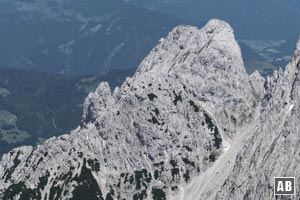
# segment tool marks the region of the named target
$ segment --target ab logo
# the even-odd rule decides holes
[[[274,180],[274,194],[277,195],[295,195],[295,177],[275,177]]]

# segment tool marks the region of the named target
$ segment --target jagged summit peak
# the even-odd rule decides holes
[[[224,30],[233,31],[232,27],[225,21],[217,19],[212,19],[208,21],[204,27],[200,29],[194,26],[188,25],[181,25],[174,27],[170,34],[179,33],[184,33],[189,31],[193,31],[206,30],[206,31],[207,34],[211,34],[215,32],[216,31]]]
[[[186,47],[193,47],[195,46],[190,44],[193,44],[200,45],[204,42],[206,42],[205,38],[206,39],[213,39],[210,37],[214,37],[217,34],[222,34],[222,32],[229,32],[233,33],[233,29],[232,28],[227,22],[217,19],[213,19],[208,21],[204,27],[199,29],[198,27],[189,25],[181,25],[177,26],[170,32],[166,38],[161,40],[160,42],[168,41],[170,42],[174,42],[180,45],[179,46],[179,47],[182,51]],[[236,41],[231,39],[235,37],[230,37],[232,35],[227,35],[228,37],[227,36],[228,41],[234,42]],[[180,44],[181,41],[188,42],[187,44]]]
[[[108,82],[101,82],[97,88],[96,91],[99,95],[105,95],[103,96],[110,95],[111,95],[111,90]]]
[[[209,64],[217,58],[224,57],[228,57],[227,61],[236,63],[233,66],[236,70],[246,72],[243,63],[240,49],[235,39],[232,27],[226,22],[218,19],[214,19],[209,21],[204,27],[200,29],[194,26],[184,25],[177,26],[170,32],[166,38],[162,38],[159,43],[143,61],[137,71],[137,74],[148,71],[154,72],[154,71],[160,74],[166,74],[171,72],[169,71],[178,71],[184,63],[190,65],[190,70],[194,65],[195,61],[201,59],[202,61],[201,65],[205,65],[208,67],[215,67]],[[218,65],[220,69],[226,65]],[[232,66],[231,64],[226,66]],[[227,70],[224,67],[223,70]]]
[[[226,30],[234,32],[233,31],[233,30],[231,26],[225,21],[217,19],[212,19],[210,20],[209,20],[207,24],[204,27],[204,29],[219,30]]]

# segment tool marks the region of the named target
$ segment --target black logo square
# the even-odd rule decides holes
[[[274,177],[274,195],[295,195],[295,177]]]

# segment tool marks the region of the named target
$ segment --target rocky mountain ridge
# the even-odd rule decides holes
[[[277,158],[285,152],[287,143],[276,143],[279,138],[283,140],[288,139],[289,148],[297,147],[297,114],[299,94],[298,74],[299,66],[299,42],[292,60],[286,70],[277,72],[266,80],[256,72],[249,76],[244,67],[240,49],[234,37],[232,28],[225,22],[218,20],[211,20],[201,30],[191,26],[178,26],[165,38],[160,40],[157,45],[143,61],[132,78],[128,78],[120,88],[116,88],[112,93],[109,85],[104,82],[100,84],[95,92],[89,94],[84,103],[84,112],[80,126],[69,134],[50,139],[36,148],[28,146],[18,148],[3,156],[0,165],[0,198],[5,199],[124,199],[195,199],[199,198],[216,199],[259,199],[272,197],[272,182],[264,179],[273,180],[273,175],[282,175],[291,165],[285,164],[276,170],[269,167],[276,165],[277,160],[270,158]],[[293,159],[296,154],[282,157],[282,162]]]

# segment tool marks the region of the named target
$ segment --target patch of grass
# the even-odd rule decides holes
[[[11,94],[10,91],[4,88],[3,89],[0,85],[0,97],[3,97],[4,98]]]
[[[22,142],[26,139],[30,137],[30,134],[25,131],[22,131],[18,129],[16,125],[17,119],[17,117],[11,113],[10,112],[1,110],[0,113],[0,131],[1,139],[8,143],[9,144],[13,144],[17,143]]]
[[[13,144],[22,142],[28,138],[32,137],[31,136],[30,134],[24,131],[20,131],[20,130],[16,128],[8,131],[6,131],[0,130],[0,134],[2,135],[2,139],[8,143],[9,144]]]
[[[0,127],[9,126],[15,127],[16,125],[17,117],[11,113],[7,111],[1,110],[0,111]]]

